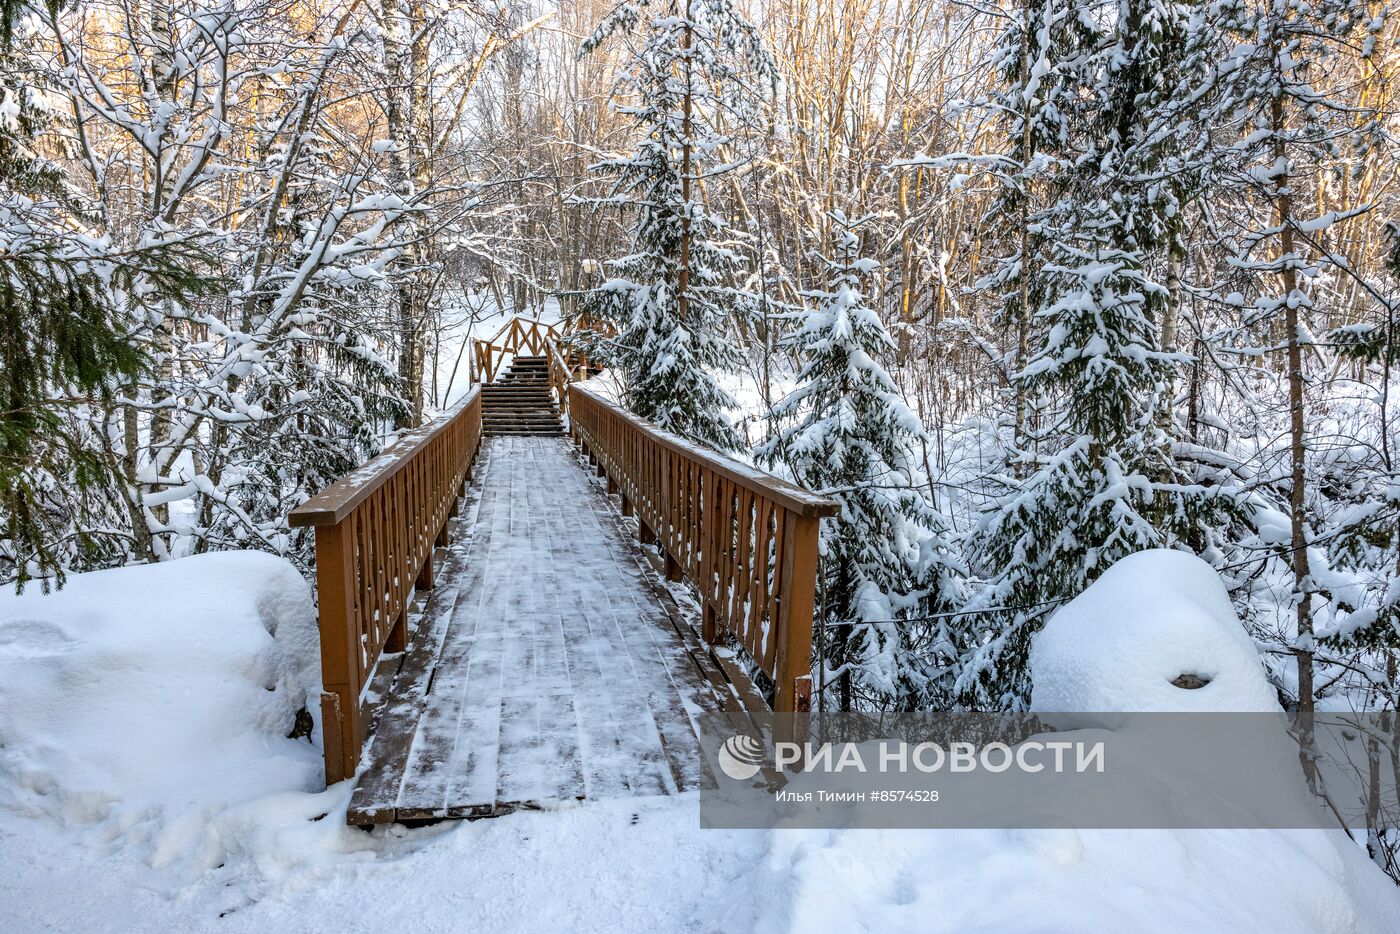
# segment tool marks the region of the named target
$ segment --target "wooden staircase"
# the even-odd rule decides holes
[[[551,394],[547,358],[543,356],[516,356],[506,374],[500,380],[482,386],[482,426],[484,435],[560,435],[563,430],[559,410]]]

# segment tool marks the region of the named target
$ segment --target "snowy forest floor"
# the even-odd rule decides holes
[[[1383,932],[1364,918],[1397,917],[1395,897],[1352,876],[1337,861],[1314,861],[1323,835],[1315,832],[959,831],[700,831],[696,794],[594,803],[558,812],[533,813],[374,837],[340,825],[334,812],[314,825],[288,820],[273,851],[248,853],[191,879],[152,868],[118,840],[101,842],[7,814],[0,816],[0,848],[6,855],[0,890],[0,930],[332,932],[349,931],[727,931],[918,930],[953,934],[1104,931]],[[1348,891],[1371,900],[1372,912],[1356,913]],[[345,792],[334,789],[321,799],[344,807]]]

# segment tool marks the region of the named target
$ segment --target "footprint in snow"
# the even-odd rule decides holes
[[[29,659],[49,657],[70,652],[75,648],[77,643],[59,628],[51,623],[42,620],[22,618],[0,620],[0,659],[7,658]]]

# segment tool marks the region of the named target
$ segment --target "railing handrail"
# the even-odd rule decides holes
[[[481,436],[481,390],[476,386],[446,415],[405,435],[387,450],[326,488],[290,513],[290,525],[315,528],[316,580],[322,680],[321,706],[327,783],[334,783],[356,773],[368,728],[367,691],[383,653],[404,651],[408,643],[408,617],[414,593],[433,587],[434,580],[434,548],[448,544],[450,518],[456,514]]]
[[[557,329],[557,323],[546,322],[543,319],[516,314],[507,319],[493,337],[483,342],[494,344],[517,322],[522,322],[545,328],[552,331]]]
[[[550,385],[557,395],[560,414],[567,417],[569,410],[569,394],[572,375],[568,365],[568,358],[552,336],[547,334],[544,340]]]
[[[455,406],[431,422],[405,433],[388,448],[317,493],[289,513],[289,525],[293,527],[331,526],[338,523],[409,462],[417,451],[430,443],[440,433],[447,430],[452,420],[463,409],[469,406],[480,392],[480,386],[474,386]]]
[[[774,682],[772,710],[783,714],[809,709],[816,587],[821,518],[838,513],[838,503],[735,460],[703,449],[648,422],[576,383],[570,387],[570,433],[608,482],[608,491],[620,494],[622,515],[637,517],[641,543],[657,545],[667,580],[686,578],[695,586],[702,611],[701,638],[712,647],[730,636]],[[725,672],[738,671],[723,653],[714,653],[715,660]],[[751,708],[767,703],[761,699],[744,703]]]
[[[554,330],[556,325],[552,323],[546,322],[541,319],[516,314],[506,320],[498,331],[489,339],[476,339],[478,343],[494,344],[518,322],[524,322]]]
[[[727,456],[707,450],[679,436],[661,429],[631,412],[604,398],[599,393],[575,382],[569,391],[586,393],[591,399],[654,438],[680,456],[699,461],[749,490],[764,496],[805,517],[829,517],[839,513],[840,505],[830,498],[807,490],[782,478]]]

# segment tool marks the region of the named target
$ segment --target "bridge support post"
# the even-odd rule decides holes
[[[395,653],[404,651],[407,646],[407,619],[408,611],[406,607],[391,628],[385,640],[383,651],[387,653]]]
[[[434,563],[434,558],[432,550],[430,548],[421,566],[415,585],[416,589],[424,590],[432,588],[435,584]]]
[[[633,515],[633,509],[630,499],[624,494],[621,498],[621,514],[625,517],[629,517]]]
[[[682,575],[679,563],[673,557],[669,552],[663,549],[664,567],[664,576],[666,580],[674,582],[682,580]]]
[[[657,540],[656,534],[648,524],[644,521],[639,521],[639,528],[638,530],[639,540],[642,545],[649,545],[654,544]]]

